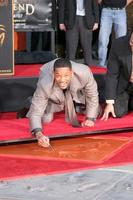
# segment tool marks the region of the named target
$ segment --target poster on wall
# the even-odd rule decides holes
[[[14,60],[13,43],[13,21],[12,4],[12,0],[0,0],[0,75],[12,75],[14,72]]]
[[[14,0],[13,8],[14,12],[14,27],[15,31],[50,31],[53,29],[56,17],[55,18],[56,2],[55,0]]]

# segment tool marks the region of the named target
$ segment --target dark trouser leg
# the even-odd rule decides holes
[[[84,17],[79,17],[79,23],[80,35],[80,39],[81,45],[83,49],[84,58],[86,66],[87,65],[91,65],[92,63],[92,30],[89,29],[85,26]]]
[[[78,22],[76,18],[76,22],[73,28],[66,31],[66,53],[68,58],[73,61],[75,60],[76,53],[78,44],[79,36]]]
[[[40,38],[40,32],[32,32],[31,35],[31,51],[35,51],[38,50],[38,45]]]
[[[25,118],[28,112],[31,105],[32,97],[31,95],[30,97],[29,97],[25,100],[23,106],[22,104],[22,108],[17,112],[16,118]]]
[[[129,83],[127,89],[128,94],[130,95],[129,98],[129,106],[128,104],[129,111],[133,111],[133,83]]]
[[[129,102],[129,111],[133,111],[133,95],[130,95]]]
[[[86,108],[87,107],[83,104],[74,102],[74,106],[77,113],[84,114],[85,114]]]
[[[125,90],[125,92],[117,96],[115,101],[114,108],[116,116],[117,117],[121,117],[126,114],[127,114],[128,110],[129,99],[129,95]]]

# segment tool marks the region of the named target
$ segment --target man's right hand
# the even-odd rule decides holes
[[[98,4],[101,4],[102,0],[97,0]]]
[[[38,144],[41,146],[47,148],[45,147],[49,147],[50,143],[49,142],[49,138],[46,136],[41,133],[43,132],[38,132],[37,134],[36,132],[36,137],[38,141]]]
[[[109,117],[110,112],[114,118],[116,117],[114,109],[114,104],[110,103],[108,103],[105,108],[104,111],[103,115],[101,119],[101,120],[105,120],[106,121]]]
[[[59,24],[59,26],[60,30],[65,31],[66,31],[66,27],[65,24]]]

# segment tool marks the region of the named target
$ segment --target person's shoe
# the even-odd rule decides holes
[[[24,107],[25,108],[20,109],[17,113],[16,118],[18,119],[22,118],[26,118],[26,115],[29,109]]]

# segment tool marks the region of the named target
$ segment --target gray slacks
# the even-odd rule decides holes
[[[70,60],[74,61],[75,59],[77,49],[79,40],[80,39],[81,46],[83,50],[83,53],[86,66],[87,65],[91,65],[92,63],[92,30],[87,28],[85,24],[85,21],[83,16],[78,16],[77,15],[75,24],[73,28],[66,31],[66,50],[67,56]]]

